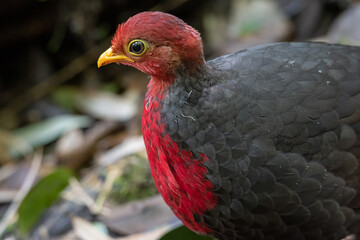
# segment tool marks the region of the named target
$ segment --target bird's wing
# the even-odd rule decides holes
[[[206,224],[216,226],[241,219],[243,227],[259,226],[261,228],[271,227],[273,231],[285,231],[285,225],[296,226],[292,231],[298,231],[306,235],[305,228],[312,229],[306,234],[344,234],[346,225],[353,221],[354,212],[346,207],[353,198],[352,206],[360,207],[360,197],[355,195],[360,186],[359,180],[356,174],[359,163],[357,153],[360,130],[357,111],[360,105],[360,48],[355,47],[317,43],[279,43],[252,48],[209,61],[210,74],[203,79],[203,87],[197,87],[196,81],[185,82],[185,90],[175,111],[165,107],[163,112],[167,119],[167,133],[184,148],[193,152],[195,156],[200,153],[204,154],[210,159],[205,164],[208,169],[208,178],[214,185],[214,190],[219,197],[219,207],[208,213]],[[268,214],[265,218],[259,216],[260,212]],[[172,102],[170,93],[167,102]],[[177,92],[183,91],[177,86]]]

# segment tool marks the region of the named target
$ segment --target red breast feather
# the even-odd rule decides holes
[[[196,222],[194,218],[195,214],[200,215],[216,206],[217,198],[212,191],[213,186],[211,182],[206,179],[207,169],[203,165],[204,161],[209,161],[205,155],[201,155],[201,159],[195,160],[191,152],[179,149],[178,145],[165,132],[165,123],[160,121],[160,106],[158,96],[151,96],[147,94],[144,105],[142,121],[143,130],[143,134],[152,173],[158,190],[175,214],[186,226],[194,231],[201,233],[211,232],[211,230],[202,223]]]

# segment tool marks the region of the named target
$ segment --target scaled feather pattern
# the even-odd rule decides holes
[[[144,12],[134,16],[119,26],[106,59],[103,55],[99,58],[99,66],[114,62],[132,66],[151,75],[143,108],[142,129],[152,173],[157,187],[165,201],[184,224],[194,231],[224,240],[298,239],[303,240],[340,239],[351,233],[358,234],[360,221],[360,172],[359,168],[360,148],[360,48],[333,44],[304,42],[300,43],[276,43],[254,47],[205,62],[199,33],[177,17],[162,12]],[[132,52],[130,44],[137,40],[146,45],[143,52]]]

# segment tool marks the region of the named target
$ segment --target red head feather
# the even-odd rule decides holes
[[[174,78],[175,72],[177,67],[182,64],[189,69],[198,64],[203,64],[204,62],[202,43],[199,32],[180,19],[170,14],[159,12],[142,12],[130,18],[124,23],[119,25],[117,30],[112,40],[112,48],[114,52],[124,54],[133,59],[135,63],[125,62],[123,63],[137,68],[142,71],[145,72],[162,81],[169,81]],[[127,44],[134,39],[140,39],[144,40],[150,44],[150,48],[147,53],[142,56],[138,57],[131,56],[127,51]]]

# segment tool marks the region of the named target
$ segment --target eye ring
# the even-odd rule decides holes
[[[130,41],[128,45],[128,52],[132,55],[136,56],[140,56],[146,53],[149,48],[149,44],[145,41],[140,39],[135,39],[131,41]]]

